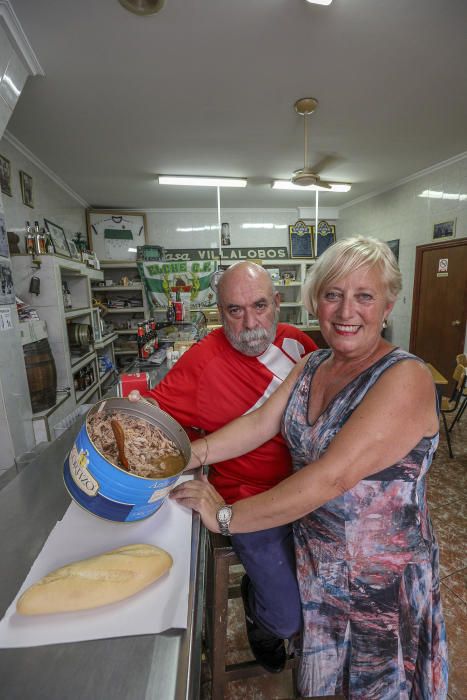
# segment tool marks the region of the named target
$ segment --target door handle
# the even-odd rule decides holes
[[[455,320],[451,322],[451,325],[454,326],[460,326],[461,324],[460,320]]]

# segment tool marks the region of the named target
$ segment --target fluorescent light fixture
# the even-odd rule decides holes
[[[344,183],[331,183],[330,189],[314,185],[304,186],[296,185],[288,180],[275,180],[272,184],[273,189],[304,191],[320,191],[327,192],[331,191],[336,192],[347,192],[351,189],[351,185]]]
[[[219,230],[219,225],[204,225],[206,226],[192,227],[180,227],[176,228],[177,233],[178,232],[196,232],[214,230]]]
[[[308,2],[312,4],[326,5],[330,5],[332,1],[333,0],[305,0]]]
[[[463,201],[467,200],[467,194],[453,193],[447,193],[443,191],[425,190],[420,194],[418,195],[419,197],[426,198]]]
[[[209,177],[174,176],[166,176],[160,175],[157,178],[159,184],[164,185],[198,186],[219,187],[232,187],[243,188],[247,186],[247,180],[239,178]]]
[[[244,223],[240,225],[242,229],[283,229],[287,228],[287,225],[279,225],[271,223]]]

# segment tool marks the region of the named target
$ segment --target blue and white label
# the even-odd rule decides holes
[[[93,496],[97,495],[99,484],[90,473],[88,470],[89,460],[89,454],[88,450],[81,450],[79,453],[75,444],[69,454],[69,463],[70,473],[74,482],[78,488],[89,496]]]

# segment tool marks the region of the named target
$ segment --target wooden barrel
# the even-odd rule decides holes
[[[53,406],[56,402],[57,376],[55,362],[47,339],[43,339],[23,346],[24,357],[33,413],[37,413]]]

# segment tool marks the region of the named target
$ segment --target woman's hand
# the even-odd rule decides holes
[[[219,527],[216,516],[218,510],[225,502],[220,495],[209,482],[206,475],[201,475],[200,479],[195,479],[184,482],[176,486],[171,492],[169,497],[175,500],[182,505],[191,508],[199,513],[205,526],[213,532],[219,532]]]
[[[129,393],[127,397],[130,402],[136,402],[141,401],[139,400],[145,401],[154,405],[159,408],[159,406],[158,402],[154,399],[150,397],[143,397],[137,389],[132,389]]]

